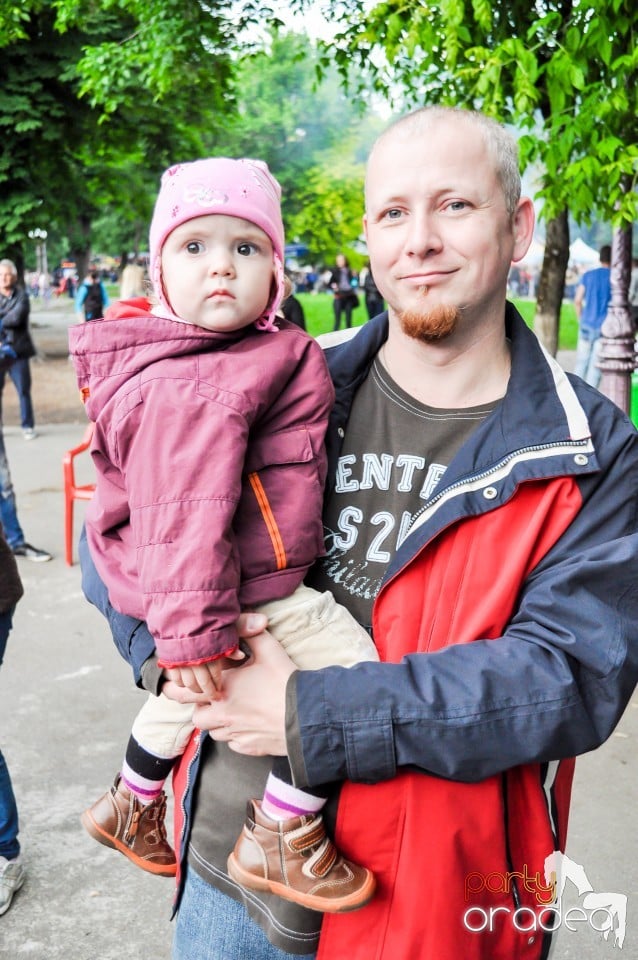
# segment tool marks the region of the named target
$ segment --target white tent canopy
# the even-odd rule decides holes
[[[529,267],[537,267],[542,264],[544,256],[544,244],[535,238],[532,242],[525,256],[520,263],[524,266]]]
[[[599,263],[599,252],[588,245],[580,238],[577,238],[570,246],[570,264],[593,265]]]

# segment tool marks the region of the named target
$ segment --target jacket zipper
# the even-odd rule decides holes
[[[540,444],[521,448],[511,455],[504,458],[487,470],[469,477],[465,477],[446,487],[436,494],[416,512],[412,518],[408,532],[412,531],[415,524],[422,515],[436,505],[438,501],[471,484],[477,484],[502,471],[510,462],[532,454],[543,454],[549,451],[563,450],[566,454],[576,450],[586,450],[593,453],[593,447],[590,439],[574,441],[562,441],[549,444]]]
[[[478,474],[463,478],[445,488],[428,500],[413,516],[408,530],[408,534],[413,531],[415,524],[419,517],[429,510],[440,500],[452,491],[460,491],[470,484],[477,483],[497,473],[512,460],[531,453],[542,453],[563,448],[568,453],[574,450],[584,450],[593,454],[593,447],[590,439],[574,441],[562,441],[549,444],[541,444],[520,448],[516,453],[504,458],[492,467]],[[431,543],[433,539],[450,525],[450,523],[435,532],[402,567],[397,570],[386,580],[382,582],[373,603],[372,617],[374,623],[374,608],[378,605],[379,598],[387,586]]]
[[[511,854],[509,831],[509,816],[507,790],[507,776],[504,772],[501,777],[504,817],[505,852],[508,875],[510,879],[510,889],[515,910],[519,909],[521,905],[520,895]]]

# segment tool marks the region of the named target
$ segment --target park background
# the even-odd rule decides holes
[[[13,258],[24,272],[70,263],[81,277],[90,264],[110,257],[112,267],[146,250],[150,214],[161,171],[174,162],[217,153],[261,157],[282,182],[287,239],[308,249],[298,264],[329,265],[344,250],[358,271],[366,256],[361,241],[363,168],[370,144],[392,116],[428,102],[476,106],[510,125],[519,137],[525,189],[535,196],[541,254],[535,298],[518,304],[551,353],[574,344],[575,324],[565,285],[572,243],[579,238],[595,249],[613,239],[619,286],[628,280],[627,256],[635,250],[638,99],[635,0],[598,0],[512,4],[510,0],[423,0],[271,3],[266,0],[55,0],[3,0],[0,4],[0,191],[0,256]],[[66,326],[75,320],[71,302],[53,298],[31,304],[38,355],[33,364],[38,439],[24,443],[10,386],[4,394],[4,432],[22,519],[30,539],[55,554],[51,564],[22,565],[25,590],[1,673],[2,745],[15,778],[29,878],[0,926],[1,960],[115,960],[125,954],[144,960],[169,960],[171,889],[88,840],[77,818],[115,771],[139,698],[98,614],[82,600],[79,569],[63,563],[62,454],[83,436],[85,417],[67,357]],[[579,759],[568,851],[586,870],[597,890],[620,890],[630,897],[624,954],[589,930],[561,931],[554,960],[600,960],[617,955],[638,956],[638,863],[634,817],[638,796],[635,769],[638,704],[635,699],[611,739],[598,751]],[[309,294],[303,300],[312,334],[332,327],[330,297]],[[366,321],[362,304],[354,322]]]
[[[111,264],[117,271],[129,256],[146,251],[148,226],[161,171],[174,162],[217,153],[265,159],[282,184],[286,240],[304,250],[297,265],[313,264],[318,273],[344,251],[357,273],[367,257],[361,233],[364,163],[371,144],[390,118],[425,103],[442,103],[480,108],[512,127],[518,137],[526,192],[535,195],[538,223],[533,329],[552,354],[565,342],[563,304],[574,241],[583,240],[593,249],[613,241],[612,274],[620,291],[627,288],[638,199],[635,188],[638,159],[638,62],[634,0],[590,0],[586,3],[511,4],[508,0],[431,0],[320,2],[313,0],[220,0],[213,5],[197,0],[55,0],[5,0],[0,6],[0,120],[5,130],[0,166],[0,250],[24,271],[70,263],[82,279],[91,263]]]

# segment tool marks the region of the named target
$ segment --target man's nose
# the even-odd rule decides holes
[[[410,218],[406,239],[406,252],[411,256],[425,257],[434,252],[441,250],[442,242],[440,227],[435,213],[423,210],[413,212]]]

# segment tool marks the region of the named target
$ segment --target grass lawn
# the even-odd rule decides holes
[[[332,295],[326,293],[310,294],[300,293],[296,295],[303,307],[308,332],[314,336],[332,331],[334,324],[334,318],[332,306]],[[576,314],[572,302],[566,301],[562,305],[559,344],[560,349],[575,349],[578,329]],[[517,308],[529,326],[533,329],[533,319],[535,311],[535,300],[514,300]],[[366,322],[367,314],[362,296],[360,293],[360,304],[353,312],[353,326],[359,326]],[[118,284],[106,282],[105,285],[111,301],[118,298]]]
[[[332,307],[332,296],[326,293],[310,294],[296,294],[303,307],[306,320],[307,331],[314,336],[331,331],[334,324],[334,319]],[[567,301],[562,304],[560,327],[559,349],[575,349],[577,336],[577,321],[575,311],[572,303]],[[528,325],[533,329],[533,321],[536,305],[534,300],[514,300],[515,305]],[[359,326],[366,322],[367,315],[362,298],[359,306],[353,313],[353,326]]]

